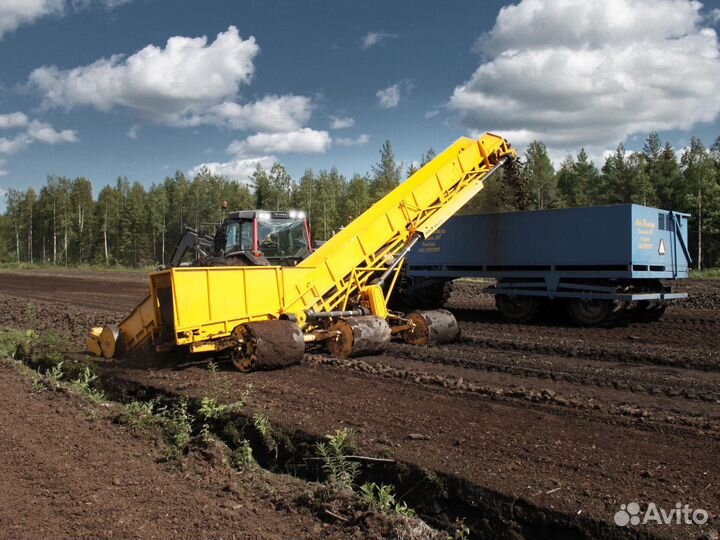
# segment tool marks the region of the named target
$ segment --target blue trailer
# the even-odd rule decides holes
[[[573,322],[583,325],[605,325],[614,323],[622,316],[630,315],[637,320],[656,320],[662,315],[668,300],[685,298],[687,294],[674,292],[664,281],[687,278],[691,260],[688,248],[688,214],[629,204],[619,205],[454,217],[428,239],[417,245],[408,255],[405,280],[398,289],[402,300],[425,307],[434,307],[443,301],[449,280],[462,277],[494,278],[498,283],[485,291],[495,295],[497,308],[509,320],[524,322],[537,318],[549,301],[563,303]]]

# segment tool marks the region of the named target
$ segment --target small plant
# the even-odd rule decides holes
[[[231,463],[237,470],[243,470],[250,466],[254,461],[252,450],[248,441],[244,440],[231,454]]]
[[[22,351],[29,351],[33,342],[37,339],[37,334],[32,330],[23,331],[14,329],[0,329],[0,358],[22,358],[17,354]]]
[[[351,488],[359,472],[359,464],[348,459],[347,455],[347,451],[354,447],[354,433],[346,427],[340,430],[336,430],[335,434],[326,436],[327,442],[317,442],[316,447],[319,456],[323,462],[323,469],[326,473],[328,477],[328,484],[347,487]]]
[[[452,534],[448,536],[448,540],[464,540],[469,537],[470,533],[470,529],[464,522],[462,519],[456,519],[456,520],[452,528]]]
[[[377,507],[383,514],[396,514],[408,517],[416,517],[415,511],[408,507],[405,502],[396,502],[393,485],[378,484],[374,483],[364,483],[360,488],[360,495],[369,505]]]
[[[47,388],[46,387],[41,377],[37,376],[37,374],[34,375],[32,382],[32,392],[35,393],[39,393],[45,390]]]
[[[170,447],[169,453],[172,457],[176,457],[180,451],[184,450],[191,440],[192,434],[192,416],[188,410],[187,399],[181,399],[176,407],[168,411],[162,411],[165,418],[164,428]]]
[[[25,309],[26,313],[25,312],[26,320],[30,323],[35,323],[37,319],[37,312],[35,304],[28,302]]]
[[[93,402],[98,403],[105,401],[105,396],[103,392],[92,387],[92,383],[99,377],[86,365],[80,372],[78,378],[70,384],[77,390]]]
[[[64,361],[60,361],[51,368],[46,371],[43,377],[47,384],[52,387],[56,387],[60,385],[61,382],[64,377],[63,367]]]
[[[145,402],[135,401],[128,403],[124,408],[125,416],[127,420],[127,424],[132,428],[144,428],[162,423],[163,419],[162,415],[157,409],[157,403],[154,399]]]
[[[217,401],[227,398],[230,394],[231,388],[231,380],[223,375],[219,370],[218,364],[211,360],[208,364],[210,390],[210,394]]]
[[[272,425],[266,415],[259,413],[255,413],[253,416],[253,424],[262,438],[266,448],[269,452],[274,452],[277,458],[278,448],[274,437]]]

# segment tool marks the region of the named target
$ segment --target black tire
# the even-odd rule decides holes
[[[656,301],[646,300],[644,301],[639,301],[632,315],[632,320],[638,322],[644,323],[655,322],[661,319],[667,307],[667,303]]]
[[[573,323],[579,326],[610,326],[616,322],[622,313],[622,310],[616,301],[610,300],[594,299],[590,300],[586,299],[573,298],[568,300],[567,305],[567,311],[569,316]]]
[[[535,321],[538,317],[543,307],[543,299],[539,297],[519,295],[514,296],[501,294],[496,294],[495,299],[496,307],[502,316],[509,321],[517,323],[526,323]]]
[[[452,289],[452,281],[445,281],[416,279],[408,282],[401,283],[392,294],[390,302],[391,308],[406,311],[418,309],[429,310],[442,308],[448,300]]]

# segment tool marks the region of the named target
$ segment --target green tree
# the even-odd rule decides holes
[[[372,166],[373,175],[371,187],[373,199],[377,200],[383,197],[393,189],[399,185],[401,178],[401,166],[396,163],[394,152],[390,141],[386,139],[380,151],[380,159],[378,163]]]
[[[89,261],[91,256],[94,238],[94,202],[92,192],[92,184],[88,179],[82,178],[76,178],[72,183],[70,187],[70,198],[73,214],[72,236],[75,244],[72,255],[71,260],[76,263],[84,263]]]
[[[269,178],[267,173],[259,163],[258,163],[255,170],[251,176],[251,184],[255,194],[255,207],[259,209],[269,209],[269,206],[272,202],[272,191]]]
[[[702,270],[704,263],[704,255],[714,254],[717,237],[720,230],[720,187],[718,183],[715,164],[710,153],[699,138],[692,137],[690,147],[684,151],[681,157],[681,167],[683,182],[683,199],[688,209],[692,209],[696,219],[695,235],[697,243],[697,268]],[[707,233],[715,242],[708,246],[704,244],[704,237]]]
[[[366,176],[355,174],[347,185],[347,195],[344,199],[344,211],[343,213],[348,221],[357,217],[369,207],[371,203],[370,194],[370,179]]]
[[[314,211],[314,192],[316,189],[316,184],[317,180],[312,169],[306,169],[299,181],[294,187],[291,198],[293,208],[304,210],[309,220],[312,220]]]
[[[292,191],[292,178],[283,165],[276,161],[272,166],[268,177],[270,189],[270,199],[268,209],[277,210],[285,210],[290,207]]]
[[[551,208],[555,206],[556,202],[557,181],[552,163],[548,156],[546,147],[542,142],[535,140],[530,143],[525,153],[525,161],[524,172],[528,187],[535,201],[535,209]]]

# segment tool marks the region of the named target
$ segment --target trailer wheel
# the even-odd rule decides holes
[[[533,296],[524,296],[520,295],[516,296],[497,294],[495,297],[496,306],[501,315],[509,321],[517,323],[524,323],[531,322],[537,319],[542,307],[543,302],[541,298]]]
[[[418,278],[413,279],[405,278],[393,292],[390,302],[391,308],[406,311],[417,309],[437,309],[442,308],[449,298],[452,287],[452,281]]]
[[[656,322],[662,317],[666,310],[667,304],[663,302],[644,300],[646,301],[639,301],[638,304],[633,313],[633,319],[638,322]]]
[[[573,323],[582,326],[607,326],[612,324],[616,319],[621,310],[618,307],[617,302],[610,300],[572,298],[567,303],[567,311]]]

